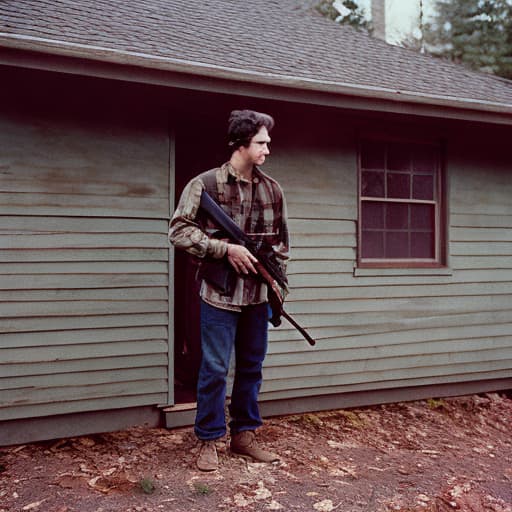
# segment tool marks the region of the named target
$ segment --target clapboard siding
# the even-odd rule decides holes
[[[5,364],[14,364],[23,362],[60,361],[71,359],[81,359],[111,356],[120,357],[124,355],[159,353],[166,349],[166,340],[146,340],[142,343],[137,340],[129,342],[118,342],[100,343],[83,345],[61,346],[55,347],[51,346],[39,347],[8,349],[4,349],[3,357]]]
[[[508,165],[509,158],[505,146],[495,145],[491,166],[481,150],[468,151],[468,142],[455,139],[447,142],[446,180],[448,184],[448,269],[388,269],[359,275],[356,271],[357,197],[357,158],[355,136],[346,132],[337,135],[336,140],[325,134],[322,144],[327,148],[308,171],[308,164],[316,150],[306,142],[284,165],[284,171],[276,164],[276,176],[286,189],[293,249],[289,269],[291,291],[285,307],[318,342],[312,349],[285,320],[279,329],[272,329],[262,394],[264,400],[423,385],[512,377],[512,201],[512,178]]]
[[[58,387],[52,384],[47,388],[39,385],[28,394],[23,389],[17,390],[0,391],[0,400],[7,406],[23,405],[27,402],[37,404],[42,404],[47,403],[50,396],[52,402],[60,402],[69,400],[69,396],[73,396],[75,400],[82,400],[90,398],[104,398],[111,397],[113,392],[116,396],[121,396],[152,393],[157,387],[154,381],[149,381],[148,379],[138,380],[134,379],[133,381],[121,382],[109,382],[105,385],[101,384],[81,385],[65,385]],[[166,386],[165,377],[160,380],[160,391],[165,391]]]
[[[28,233],[33,235],[37,234],[68,233],[108,233],[117,234],[121,232],[126,233],[154,233],[161,234],[162,230],[167,228],[166,221],[157,219],[152,220],[142,219],[137,219],[90,217],[55,217],[17,216],[4,215],[3,218],[4,222],[0,228],[0,234],[7,233],[19,234]]]
[[[397,320],[388,324],[380,323],[373,323],[367,326],[347,324],[341,332],[337,326],[316,327],[309,329],[316,334],[316,339],[322,342],[315,353],[323,351],[375,348],[375,338],[378,337],[380,343],[384,346],[400,345],[418,343],[418,350],[425,349],[426,343],[449,342],[461,340],[468,342],[476,338],[491,337],[495,339],[506,337],[510,334],[510,311],[505,311],[495,315],[496,323],[491,325],[483,323],[488,317],[487,313],[476,314],[477,318],[471,318],[476,315],[457,315],[448,319],[434,321],[434,325],[428,330],[429,318],[409,322]],[[280,336],[276,336],[270,346],[269,353],[277,355],[285,354],[292,351],[296,353],[307,352],[310,358],[314,356],[300,343],[301,339],[292,332],[279,332]],[[382,347],[378,344],[377,349]]]
[[[101,234],[93,233],[86,236],[82,236],[74,234],[42,234],[34,233],[32,234],[21,234],[3,237],[0,241],[5,249],[14,249],[19,250],[40,248],[41,249],[51,249],[57,247],[64,249],[70,248],[74,249],[81,248],[98,248],[106,246],[125,247],[163,247],[162,238],[160,234],[132,233],[129,237],[124,233],[109,233]]]
[[[152,354],[124,354],[116,359],[115,364],[112,363],[112,358],[108,357],[99,357],[88,360],[85,367],[83,359],[77,359],[37,362],[28,364],[24,363],[12,363],[6,369],[5,377],[39,376],[68,373],[75,375],[82,372],[92,372],[104,370],[121,370],[133,368],[151,368],[157,366],[165,366],[166,357],[159,352]]]
[[[167,325],[168,319],[168,313],[146,313],[142,314],[129,313],[120,315],[78,316],[61,317],[56,319],[55,317],[28,317],[0,319],[0,331],[5,333],[16,332],[50,331],[56,328],[56,321],[59,328],[64,329],[86,329],[90,328],[97,329],[113,327],[119,327]]]
[[[18,214],[23,215],[28,209],[35,215],[48,216],[59,215],[63,208],[70,215],[85,216],[94,210],[94,215],[107,217],[113,213],[117,216],[134,217],[150,217],[152,211],[164,211],[169,205],[168,200],[156,198],[133,198],[130,202],[111,195],[101,195],[85,198],[81,195],[65,195],[48,193],[43,195],[30,193],[15,194],[0,192],[0,214]]]
[[[2,271],[6,274],[15,275],[19,274],[23,275],[36,274],[125,274],[140,272],[141,268],[140,262],[96,262],[87,262],[86,266],[80,263],[57,262],[41,263],[32,262],[28,263],[2,263]],[[144,265],[144,273],[151,274],[165,274],[167,271],[167,262],[146,262]]]
[[[139,380],[146,380],[148,370],[152,373],[155,378],[166,379],[166,369],[161,367],[157,367],[121,369],[116,369],[104,371],[94,371],[78,373],[71,376],[67,373],[53,373],[50,375],[42,375],[22,377],[16,377],[2,381],[2,390],[17,390],[18,396],[23,396],[22,388],[28,388],[39,387],[43,389],[57,386],[84,385],[100,384],[128,380],[132,381]]]
[[[293,301],[311,300],[352,299],[382,299],[416,297],[426,298],[431,297],[447,297],[456,298],[462,296],[503,295],[512,295],[512,277],[511,281],[503,282],[463,283],[433,284],[415,284],[414,288],[409,285],[367,286],[361,286],[356,289],[339,286],[329,283],[322,287],[311,287],[297,288],[293,290]],[[313,277],[310,284],[314,283]]]
[[[289,301],[288,306],[290,313],[333,314],[347,314],[360,312],[370,314],[374,311],[392,312],[397,311],[405,315],[413,315],[417,312],[424,315],[438,316],[452,312],[462,312],[466,313],[475,311],[511,310],[512,294],[506,295],[444,297],[426,298],[422,297],[408,298],[344,300],[330,300],[326,299],[310,301]]]
[[[451,245],[452,255],[457,256],[484,256],[488,254],[490,249],[495,255],[502,256],[507,256],[512,254],[512,243],[508,242],[482,242],[484,241],[464,242],[452,241]]]
[[[508,272],[503,272],[502,274],[504,279],[509,279],[510,270],[512,269],[512,255],[498,256],[493,255],[477,256],[467,255],[463,257],[459,256],[452,256],[452,266],[454,270],[483,269],[499,269],[508,270]]]
[[[34,112],[24,111],[5,112],[0,119],[0,128],[2,147],[2,165],[8,167],[8,172],[2,173],[2,187],[0,191],[0,214],[15,215],[62,216],[63,211],[72,216],[89,216],[149,218],[165,217],[169,209],[169,174],[168,169],[169,149],[167,123],[164,113],[135,112],[133,108],[118,109],[114,107],[106,108],[102,113],[93,107],[68,112],[65,105],[53,105],[53,110]]]
[[[92,249],[66,249],[62,248],[58,252],[54,251],[43,251],[36,249],[31,250],[27,249],[22,250],[16,249],[3,249],[0,253],[0,263],[9,262],[34,262],[39,263],[48,261],[53,262],[89,262],[93,261],[98,262],[124,262],[128,261],[147,262],[157,261],[164,262],[168,262],[168,249],[138,248],[130,248],[125,247],[121,249],[110,248],[106,247],[99,251]]]
[[[64,104],[30,111],[6,112],[0,116],[0,143],[2,147],[0,185],[0,331],[0,420],[167,403],[169,387],[169,250],[166,236],[170,205],[169,162],[169,136],[165,114],[110,106],[100,111],[94,105],[68,110]]]
[[[405,358],[401,367],[396,366],[391,369],[382,365],[367,364],[362,360],[359,365],[352,361],[348,364],[341,362],[334,362],[332,367],[327,370],[325,374],[320,375],[307,373],[308,387],[318,388],[316,395],[329,394],[329,386],[339,386],[343,384],[352,385],[351,391],[388,388],[388,382],[400,380],[403,388],[416,385],[414,380],[422,377],[431,379],[423,384],[438,383],[436,378],[457,375],[472,374],[472,380],[479,380],[478,373],[484,373],[488,376],[491,372],[495,371],[500,374],[495,378],[511,377],[512,373],[510,369],[512,359],[493,359],[486,361],[470,362],[469,357],[457,364],[453,360],[444,365],[434,365],[435,358],[432,358],[432,362],[423,366],[411,365]],[[297,371],[297,376],[290,376],[290,372],[272,371],[273,381],[267,376],[267,383],[262,387],[262,392],[281,390],[296,390],[296,394],[300,395],[304,386],[304,367],[302,373]],[[363,387],[358,387],[354,384],[363,384]],[[373,383],[372,388],[367,385]]]
[[[403,355],[405,356],[370,358],[360,357],[341,361],[337,359],[312,365],[308,370],[308,374],[311,378],[343,375],[347,380],[354,373],[358,378],[362,373],[385,372],[392,374],[397,371],[413,376],[417,367],[425,371],[432,367],[438,368],[440,372],[448,366],[466,363],[473,364],[476,368],[480,363],[497,362],[500,369],[509,368],[512,358],[506,356],[510,352],[500,347],[499,349],[479,350],[475,353],[469,352],[452,352],[446,353]],[[267,371],[267,378],[296,379],[304,375],[305,365],[286,365],[286,367],[269,367]],[[473,362],[478,354],[478,363]]]
[[[512,229],[507,229],[487,227],[472,227],[468,228],[464,227],[452,227],[451,231],[452,241],[465,242],[492,242],[490,243],[498,242],[512,242]]]
[[[340,338],[348,336],[359,336],[366,333],[378,336],[389,333],[392,335],[404,331],[432,329],[446,329],[460,325],[473,326],[482,326],[486,328],[492,325],[510,322],[512,308],[500,311],[494,311],[491,316],[488,311],[482,311],[467,313],[452,312],[435,318],[428,314],[415,313],[411,316],[402,315],[400,311],[376,313],[365,321],[366,313],[356,313],[341,315],[316,315],[313,320],[306,314],[293,316],[302,321],[309,328],[324,338]],[[291,340],[301,340],[301,335],[290,326],[284,319],[283,326],[278,329],[272,329],[273,341],[280,343],[272,343],[270,347],[286,347],[285,343]],[[307,350],[302,344],[295,349]],[[343,323],[343,330],[338,326]],[[400,340],[399,335],[395,339]],[[357,337],[356,342],[361,339]]]
[[[0,309],[3,302],[42,301],[64,301],[73,300],[77,301],[84,300],[109,300],[138,301],[142,299],[147,300],[167,300],[168,293],[166,289],[162,287],[139,287],[135,290],[132,288],[115,288],[93,289],[60,289],[50,290],[46,289],[42,290],[0,290]]]
[[[17,275],[0,275],[0,289],[8,290],[25,289],[28,287],[32,289],[39,289],[66,288],[70,289],[97,288],[137,287],[154,286],[163,286],[165,281],[165,275],[161,274],[96,274],[88,275],[85,273],[76,275],[69,274],[60,274],[48,275],[50,274],[37,275],[25,274],[22,279]],[[141,272],[144,272],[144,264],[141,263]],[[85,261],[83,265],[88,265]]]
[[[167,335],[167,330],[164,326],[144,327],[134,327],[121,328],[70,330],[53,331],[32,333],[25,333],[21,336],[16,333],[4,333],[2,336],[2,346],[4,349],[11,348],[32,347],[54,345],[52,346],[94,343],[102,343],[154,339],[165,339]]]
[[[483,214],[479,215],[469,212],[464,214],[458,213],[454,213],[450,215],[450,221],[452,228],[459,227],[463,227],[467,228],[471,227],[476,228],[512,228],[512,214],[497,215]]]
[[[313,353],[296,351],[292,354],[275,354],[267,366],[271,367],[285,365],[321,364],[339,360],[352,361],[363,358],[367,361],[378,359],[389,358],[393,356],[422,356],[426,354],[453,354],[454,350],[466,352],[476,352],[488,349],[505,348],[510,346],[512,338],[508,333],[512,325],[506,324],[499,327],[499,331],[507,333],[492,335],[493,329],[489,329],[490,333],[488,336],[481,336],[459,338],[455,337],[455,333],[443,334],[441,339],[437,340],[432,337],[412,335],[406,342],[393,343],[396,336],[379,336],[382,345],[375,346],[373,336],[362,336],[357,340],[343,338],[343,348],[330,350],[326,348]],[[330,340],[330,345],[335,346],[335,340]]]
[[[322,386],[300,389],[300,397],[306,397],[317,396],[323,394],[331,394],[371,391],[381,388],[391,390],[399,388],[431,386],[434,376],[437,385],[464,383],[483,381],[491,381],[502,378],[509,379],[512,375],[511,369],[504,370],[480,371],[473,373],[469,372],[469,368],[463,367],[463,373],[452,373],[448,375],[443,375],[437,374],[432,376],[408,378],[406,384],[402,379],[392,380],[388,380],[382,379],[380,386],[370,379],[366,382],[360,382],[353,384],[343,384],[337,385],[331,382],[324,389]],[[287,389],[286,388],[273,391],[264,391],[266,400],[277,400],[288,399],[297,397],[297,389]],[[414,392],[409,396],[414,397]]]
[[[432,269],[425,275],[418,273],[409,275],[405,273],[401,274],[398,272],[383,276],[376,275],[368,276],[357,276],[358,290],[365,287],[400,286],[406,287],[427,285],[448,285],[486,283],[498,282],[503,276],[503,269],[459,269],[457,273],[457,282],[453,283],[452,270],[449,274],[432,275]],[[316,262],[308,262],[307,274],[304,272],[300,262],[291,261],[288,267],[288,273],[292,278],[294,289],[322,287],[349,286],[354,283],[353,272],[336,273],[335,268],[342,267],[336,262],[329,262],[324,267],[326,272],[321,272],[321,265]],[[505,275],[506,281],[510,279]]]
[[[97,300],[81,301],[71,300],[63,302],[22,302],[4,303],[0,305],[0,317],[11,318],[49,317],[78,316],[113,315],[137,313],[166,312],[168,307],[167,301],[156,301],[152,300],[136,301],[109,301]]]
[[[86,396],[79,400],[69,401],[69,394],[61,401],[52,399],[51,394],[51,390],[49,390],[47,402],[27,405],[27,404],[18,405],[7,408],[1,412],[3,415],[2,420],[13,420],[27,418],[35,418],[39,416],[46,416],[61,415],[65,409],[65,414],[82,413],[92,411],[107,411],[113,409],[117,409],[147,406],[148,403],[153,404],[165,404],[162,401],[163,391],[151,394],[149,389],[144,386],[137,386],[135,382],[132,386],[133,391],[125,395],[113,387],[109,386],[104,387],[105,393],[97,392],[98,397],[93,394]],[[50,432],[44,436],[52,437],[52,432]],[[115,402],[113,402],[112,395],[115,395]],[[30,433],[26,436],[30,439]],[[152,385],[153,389],[158,386]]]

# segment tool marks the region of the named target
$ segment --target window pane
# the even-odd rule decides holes
[[[377,231],[362,231],[362,258],[384,258],[384,233]]]
[[[417,232],[413,232],[411,235],[411,257],[416,258],[428,258],[432,259],[435,258],[435,249],[434,238],[433,233]]]
[[[387,204],[386,209],[386,221],[385,225],[386,229],[406,229],[409,224],[408,214],[409,210],[409,205],[402,203],[398,203],[394,204]]]
[[[387,173],[387,198],[410,198],[410,175],[403,173]]]
[[[443,241],[439,239],[442,230],[438,233],[439,212],[442,206],[439,202],[442,192],[439,188],[440,158],[440,148],[436,144],[395,140],[389,141],[363,140],[360,146],[360,220],[359,257],[365,260],[365,264],[375,260],[389,260],[382,262],[375,261],[374,265],[383,263],[396,266],[408,261],[413,265],[415,260],[435,260],[440,255],[436,248],[442,245]]]
[[[381,142],[373,141],[363,141],[361,148],[361,165],[363,169],[379,169],[381,170],[385,168],[385,143]]]
[[[363,202],[362,207],[362,229],[384,229],[384,204],[375,202]]]
[[[389,143],[388,148],[387,169],[396,170],[401,170],[410,171],[410,151],[408,147],[404,144]]]
[[[370,171],[363,171],[362,174],[362,189],[361,191],[363,196],[380,197],[384,197],[384,172]]]
[[[433,174],[436,172],[437,164],[437,160],[436,155],[438,150],[435,146],[421,145],[416,145],[412,148],[412,152],[413,170],[416,172],[428,173]]]
[[[433,176],[429,175],[414,175],[413,178],[413,199],[419,199],[434,200],[434,180]]]
[[[411,207],[411,229],[415,230],[434,231],[435,222],[434,218],[435,214],[435,209],[434,205],[412,204]]]
[[[405,258],[409,257],[408,236],[408,232],[386,232],[386,258]]]

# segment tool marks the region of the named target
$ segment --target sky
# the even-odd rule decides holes
[[[415,29],[418,30],[419,10],[420,0],[386,0],[386,39],[391,43],[398,42],[405,36],[412,33]],[[371,8],[371,0],[356,0],[359,6],[365,9],[366,13],[370,18]],[[424,15],[427,16],[432,10],[432,6],[435,0],[423,0],[423,5]]]

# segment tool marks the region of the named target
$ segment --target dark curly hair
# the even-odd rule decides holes
[[[233,152],[241,146],[248,147],[251,140],[258,132],[263,125],[270,132],[274,125],[274,120],[270,115],[250,110],[233,110],[230,115],[228,125],[228,130],[229,146]]]

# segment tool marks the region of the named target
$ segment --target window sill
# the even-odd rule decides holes
[[[358,277],[387,276],[453,276],[453,269],[446,267],[434,267],[424,268],[426,267],[410,268],[388,267],[387,268],[365,267],[354,268],[353,276]]]

